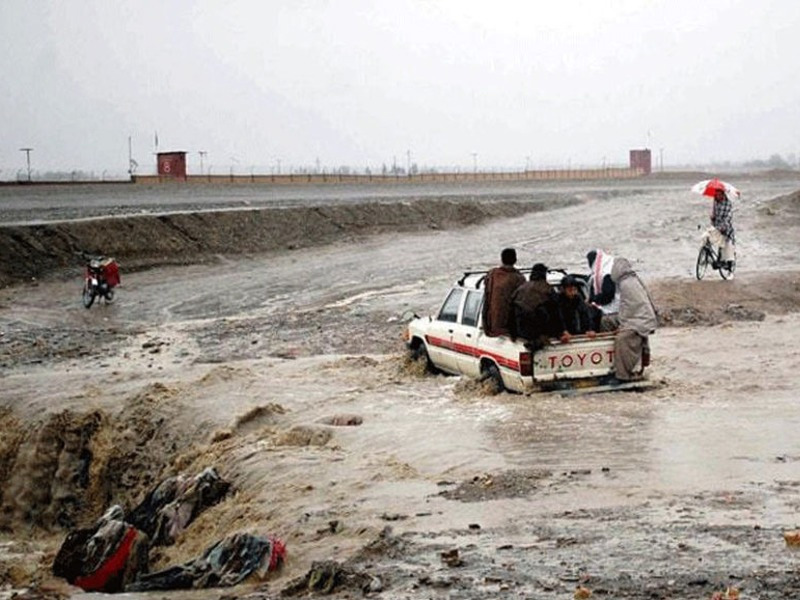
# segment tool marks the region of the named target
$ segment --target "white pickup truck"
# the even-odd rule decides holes
[[[513,341],[506,336],[490,337],[482,333],[481,310],[484,295],[483,278],[469,272],[450,290],[437,314],[433,316],[415,318],[408,323],[404,338],[413,359],[426,363],[426,371],[441,371],[491,381],[497,391],[507,390],[522,393],[558,390],[591,389],[595,391],[644,387],[643,380],[608,385],[608,381],[613,374],[614,333],[600,334],[593,338],[586,336],[573,336],[569,343],[564,344],[555,339],[548,345],[532,353],[522,340]]]

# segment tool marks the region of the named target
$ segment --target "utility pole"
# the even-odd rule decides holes
[[[411,175],[411,165],[410,150],[407,150],[406,154],[407,156],[407,176],[410,177]]]
[[[663,172],[664,168],[663,164],[663,155],[664,149],[662,146],[659,150],[659,158],[660,172]]]
[[[26,153],[27,167],[27,180],[30,184],[31,180],[31,173],[30,154],[33,150],[33,148],[20,148],[20,152],[21,151]]]
[[[201,177],[204,173],[204,159],[207,154],[207,151],[198,151],[198,153],[200,157],[200,165]]]
[[[472,152],[473,162],[473,172],[474,174],[477,173],[477,154],[476,152]]]

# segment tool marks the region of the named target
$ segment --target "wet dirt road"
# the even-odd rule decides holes
[[[212,518],[223,525],[240,516],[289,538],[292,560],[284,574],[263,591],[267,595],[307,569],[312,560],[335,558],[380,577],[392,597],[492,597],[502,592],[540,598],[566,598],[579,584],[604,597],[704,598],[731,585],[752,598],[790,597],[797,588],[797,555],[786,549],[781,532],[798,527],[800,442],[792,435],[800,421],[795,395],[800,383],[796,308],[762,290],[766,319],[660,330],[652,340],[654,363],[651,376],[664,384],[646,393],[560,397],[485,396],[478,387],[452,377],[419,377],[400,360],[400,314],[409,309],[425,314],[436,307],[460,268],[492,267],[502,246],[514,245],[524,267],[537,261],[582,271],[585,251],[598,245],[630,258],[647,283],[668,288],[700,285],[725,306],[773,272],[775,281],[800,281],[798,261],[787,249],[797,238],[796,226],[762,212],[771,198],[794,190],[786,183],[760,182],[747,187],[736,216],[740,263],[735,282],[692,282],[698,224],[707,220],[708,200],[688,194],[684,183],[601,199],[581,190],[581,205],[460,230],[371,237],[360,241],[259,257],[220,260],[217,265],[154,270],[126,275],[116,305],[80,308],[77,281],[49,282],[0,291],[2,402],[29,420],[46,411],[94,406],[113,411],[132,402],[137,391],[156,382],[166,387],[178,439],[202,439],[253,407],[273,402],[289,409],[272,427],[279,431],[344,411],[364,416],[363,426],[335,430],[332,446],[265,449],[264,431],[240,431],[221,464],[248,500],[224,505]],[[386,525],[393,526],[373,556],[357,553]],[[438,554],[458,548],[464,566],[447,566]],[[212,539],[218,528],[201,521],[197,539]],[[332,518],[346,523],[339,533],[319,534]],[[173,553],[179,558],[192,545],[189,539]],[[29,341],[33,349],[8,342],[11,337]]]

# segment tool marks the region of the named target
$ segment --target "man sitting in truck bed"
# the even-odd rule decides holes
[[[562,343],[568,343],[574,335],[581,335],[585,334],[592,338],[596,335],[593,326],[593,321],[587,304],[578,291],[578,283],[573,276],[569,275],[562,278],[560,285],[561,290],[557,298],[558,315],[561,329],[559,336]]]
[[[537,263],[531,268],[530,280],[517,288],[512,297],[516,322],[516,332],[518,336],[529,341],[534,351],[539,349],[548,343],[552,327],[552,317],[556,309],[556,295],[551,286],[546,280],[547,272],[547,266],[541,263]],[[557,328],[556,335],[561,332]]]
[[[516,339],[516,326],[513,309],[512,296],[515,290],[525,282],[525,278],[514,266],[517,260],[516,251],[512,248],[505,248],[501,254],[502,266],[490,270],[486,276],[482,314],[484,332],[487,336],[494,337],[506,335]]]

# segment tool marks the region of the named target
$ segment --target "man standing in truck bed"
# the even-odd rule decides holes
[[[616,379],[623,382],[631,380],[636,374],[636,366],[646,367],[645,355],[649,357],[649,337],[657,327],[657,312],[647,289],[626,258],[617,257],[615,261],[610,275],[620,293],[619,316],[619,329],[615,337],[615,346],[614,363]]]
[[[513,304],[513,295],[516,289],[525,282],[525,278],[514,266],[517,260],[516,251],[512,248],[505,248],[501,254],[502,266],[490,270],[486,276],[484,287],[484,299],[482,312],[483,326],[484,331],[487,336],[494,337],[506,335],[516,339],[516,331]]]

